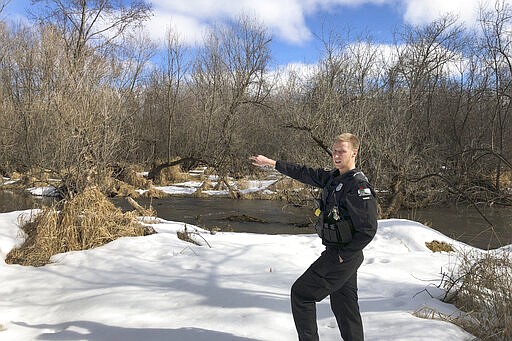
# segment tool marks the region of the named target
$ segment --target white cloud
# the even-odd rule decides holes
[[[171,14],[167,12],[155,12],[155,14],[150,21],[146,24],[146,28],[152,39],[160,43],[162,43],[170,29],[178,34],[180,42],[190,46],[201,44],[205,33],[208,29],[208,25],[205,23],[192,16],[188,16],[181,14]]]
[[[429,23],[443,15],[448,14],[456,15],[461,23],[470,28],[477,26],[481,7],[488,9],[493,9],[496,2],[502,0],[414,0],[401,0],[403,4],[405,11],[403,18],[404,22],[415,25],[420,25]],[[512,0],[504,0],[505,4],[512,5]]]
[[[404,21],[411,24],[418,25],[427,24],[440,17],[447,14],[452,14],[457,16],[460,22],[464,22],[467,26],[472,26],[477,22],[480,0],[431,0],[427,1],[423,0],[405,0],[404,2],[405,8]]]
[[[283,39],[293,43],[299,43],[311,39],[312,35],[305,22],[305,10],[300,2],[292,0],[280,1],[267,0],[258,2],[248,0],[246,4],[258,4],[253,8],[255,16],[279,35]]]
[[[306,23],[306,16],[333,10],[342,6],[348,6],[355,7],[367,4],[387,5],[402,9],[403,16],[402,20],[407,23],[417,25],[429,23],[440,16],[450,12],[458,15],[459,19],[469,24],[476,22],[480,0],[330,0],[241,0],[237,1],[225,0],[152,0],[155,15],[147,27],[153,38],[161,42],[170,26],[178,33],[182,42],[189,45],[201,44],[208,29],[215,22],[221,23],[229,20],[233,20],[243,15],[253,16],[267,28],[274,37],[292,44],[300,45],[308,43],[312,38],[312,34]],[[382,59],[378,64],[382,63],[392,56],[395,51],[391,51],[390,47],[381,46]],[[307,74],[311,71],[308,66],[293,65],[293,70],[299,74]],[[292,71],[288,69],[283,73],[288,74]]]
[[[295,63],[290,63],[282,67],[281,73],[287,80],[292,74],[297,76],[300,79],[306,79],[311,77],[318,72],[318,64],[309,64],[297,62],[293,62]]]
[[[455,14],[461,22],[465,22],[469,26],[474,26],[477,21],[480,4],[484,1],[494,3],[494,0],[334,0],[243,0],[235,1],[227,0],[152,0],[155,12],[155,16],[149,26],[154,37],[162,37],[165,33],[165,28],[172,22],[186,43],[194,44],[200,42],[207,27],[213,22],[221,22],[235,19],[242,15],[253,16],[269,29],[274,36],[289,43],[300,45],[306,43],[312,39],[312,34],[306,23],[306,16],[325,11],[329,11],[341,6],[348,6],[352,7],[363,6],[367,4],[386,5],[402,9],[404,22],[415,25],[427,24],[447,13]],[[505,0],[511,4],[512,0]]]
[[[284,0],[280,1],[270,0],[241,0],[236,2],[229,0],[219,0],[215,1],[203,0],[152,0],[155,15],[148,27],[150,27],[153,37],[161,39],[165,33],[165,27],[171,24],[179,31],[181,36],[186,37],[185,42],[197,43],[201,38],[209,24],[216,21],[233,20],[243,15],[248,15],[254,17],[284,40],[294,43],[299,43],[311,39],[312,35],[305,23],[305,16],[303,4],[297,0]]]
[[[308,64],[297,62],[290,63],[281,66],[276,69],[272,70],[267,73],[267,77],[269,81],[275,84],[274,90],[279,91],[284,89],[295,88],[312,77],[318,72],[318,64]]]
[[[346,7],[357,7],[369,4],[388,6],[401,10],[404,22],[416,25],[426,24],[446,13],[452,13],[456,15],[469,26],[473,26],[477,21],[479,6],[482,2],[492,6],[496,0],[240,0],[236,1],[230,0],[146,0],[152,3],[155,15],[147,25],[149,32],[154,39],[162,41],[169,26],[173,26],[180,34],[184,43],[193,45],[201,42],[206,29],[214,22],[222,22],[235,19],[242,15],[250,15],[256,18],[271,31],[273,36],[289,43],[300,45],[306,43],[311,40],[313,36],[306,23],[306,18],[311,15]],[[10,2],[4,14],[14,11],[18,16],[23,7],[28,7],[29,0],[17,0]],[[512,0],[504,0],[508,3],[512,4]]]

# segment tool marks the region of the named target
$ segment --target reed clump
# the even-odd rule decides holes
[[[446,291],[443,301],[454,304],[461,310],[468,313],[453,321],[474,335],[480,340],[493,341],[512,340],[512,254],[508,250],[503,249],[487,252],[467,251],[458,253],[459,260],[458,266],[443,275],[443,280],[442,284]]]
[[[18,248],[12,250],[6,257],[6,262],[11,264],[15,263],[23,265],[41,266],[49,263],[52,256],[59,253],[89,249],[103,245],[120,237],[133,236],[141,236],[154,233],[154,230],[141,224],[137,219],[137,213],[133,211],[123,213],[120,209],[116,207],[96,188],[87,188],[82,192],[61,203],[59,209],[56,205],[44,208],[24,222],[20,222],[22,230],[26,233],[25,242]]]
[[[150,172],[150,178],[152,178],[154,183],[155,184],[164,186],[179,182],[189,181],[195,179],[187,172],[182,171],[180,164],[176,164],[171,166],[160,168],[165,162],[158,160],[153,163],[153,168]],[[179,159],[172,159],[171,162],[172,163]]]
[[[268,187],[268,190],[273,192],[276,194],[272,197],[275,199],[282,200],[296,206],[306,206],[311,203],[313,198],[317,197],[319,195],[310,186],[306,186],[296,180],[288,178],[282,178],[277,181]]]
[[[454,250],[451,244],[441,241],[434,240],[430,242],[425,242],[425,244],[431,251],[436,252],[453,252]]]
[[[148,190],[153,186],[153,182],[140,174],[137,170],[135,166],[127,166],[122,168],[119,174],[116,178],[127,184],[131,185],[136,189],[143,189]]]

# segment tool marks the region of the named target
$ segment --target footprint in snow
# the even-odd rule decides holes
[[[376,262],[375,258],[370,258],[366,260],[365,259],[365,264],[372,264]],[[384,263],[384,264],[392,262],[388,259],[382,258],[384,259],[379,259],[378,262],[380,263]]]

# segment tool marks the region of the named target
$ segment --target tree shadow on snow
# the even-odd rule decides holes
[[[42,333],[37,338],[37,340],[57,340],[68,341],[77,340],[100,341],[138,341],[142,340],[149,341],[250,341],[257,341],[254,339],[246,338],[227,333],[199,328],[182,328],[176,329],[154,328],[135,328],[112,326],[96,322],[86,321],[73,321],[59,324],[44,324],[32,325],[22,322],[13,322],[13,324],[30,328],[41,329]]]

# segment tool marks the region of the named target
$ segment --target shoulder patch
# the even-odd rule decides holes
[[[365,184],[364,183],[360,183],[358,186],[358,191],[357,189],[358,196],[365,200],[372,198],[373,194],[371,189]]]
[[[366,196],[371,195],[371,190],[369,188],[359,187],[358,192],[359,196]]]

